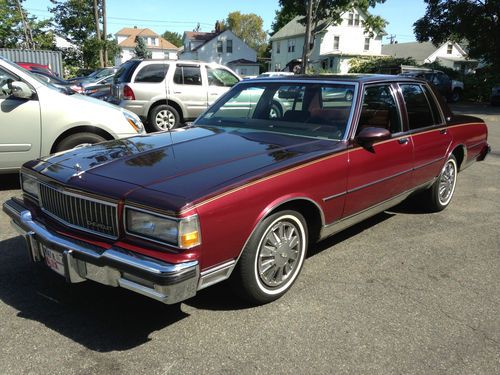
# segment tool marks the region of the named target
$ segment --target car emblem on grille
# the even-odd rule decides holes
[[[88,226],[94,229],[104,230],[105,231],[110,232],[113,230],[112,226],[110,226],[100,223],[91,220],[87,220],[86,222]]]

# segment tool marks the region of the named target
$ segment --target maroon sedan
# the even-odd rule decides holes
[[[422,80],[390,76],[296,76],[242,81],[209,108],[192,126],[174,131],[134,137],[71,150],[26,163],[21,172],[23,198],[6,201],[3,208],[26,239],[32,261],[43,262],[71,282],[90,280],[116,287],[123,287],[169,304],[191,298],[199,290],[229,278],[240,287],[241,293],[254,303],[265,303],[276,299],[289,290],[301,271],[308,246],[395,205],[416,193],[431,212],[443,210],[452,200],[458,172],[486,156],[489,150],[486,124],[478,118],[453,115],[433,88]]]

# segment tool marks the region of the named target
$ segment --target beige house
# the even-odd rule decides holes
[[[148,28],[141,29],[141,28],[134,27],[132,28],[123,28],[116,33],[115,35],[118,45],[120,48],[120,55],[115,58],[115,65],[117,66],[135,57],[134,50],[136,46],[135,39],[139,36],[143,38],[147,46],[147,50],[151,52],[151,59],[177,59],[177,55],[179,48],[163,38],[158,34]]]

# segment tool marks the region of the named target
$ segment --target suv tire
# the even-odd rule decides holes
[[[163,104],[156,106],[151,110],[149,115],[148,122],[149,126],[152,131],[161,131],[170,130],[179,127],[180,123],[180,117],[176,109],[169,105]]]

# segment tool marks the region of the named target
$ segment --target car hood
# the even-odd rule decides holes
[[[78,148],[44,158],[26,165],[39,172],[68,186],[119,199],[126,199],[134,202],[167,210],[177,212],[205,198],[312,158],[319,157],[342,147],[341,142],[313,139],[252,130],[226,130],[218,128],[200,127],[192,127],[175,131],[139,136],[107,142],[93,146]]]

